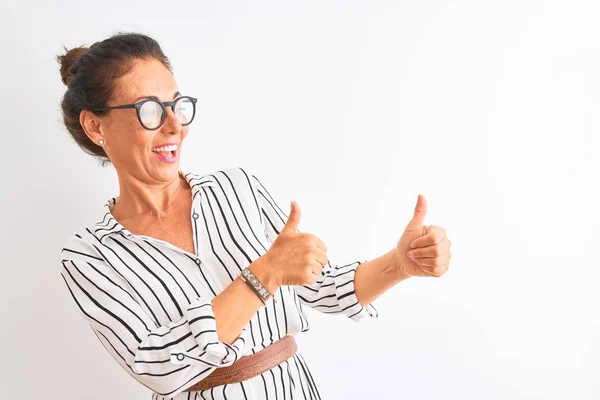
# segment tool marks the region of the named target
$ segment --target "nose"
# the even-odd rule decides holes
[[[181,123],[176,115],[173,110],[172,106],[165,107],[166,111],[165,120],[162,128],[172,132],[173,133],[177,133],[181,131],[183,127]]]

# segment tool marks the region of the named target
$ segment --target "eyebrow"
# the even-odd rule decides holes
[[[132,102],[135,103],[143,99],[152,99],[157,101],[160,102],[160,100],[157,96],[147,95],[148,96],[143,96],[139,97]],[[173,98],[174,99],[178,96],[179,96],[182,94],[178,91],[174,93]]]

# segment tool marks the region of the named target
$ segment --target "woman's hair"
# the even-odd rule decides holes
[[[88,48],[83,46],[70,49],[64,48],[67,53],[57,56],[62,81],[67,87],[61,103],[63,118],[66,128],[78,145],[87,153],[98,158],[104,165],[111,162],[103,148],[88,138],[79,121],[79,115],[82,110],[93,110],[102,108],[107,106],[109,100],[115,93],[115,83],[117,79],[130,71],[135,61],[142,59],[156,59],[160,61],[172,72],[172,67],[157,41],[146,35],[135,33],[117,33],[107,39],[93,44]],[[94,112],[100,116],[104,112]]]

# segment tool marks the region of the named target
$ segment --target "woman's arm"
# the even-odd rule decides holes
[[[366,299],[372,297],[367,293],[375,293],[377,289],[373,290],[381,278],[378,277],[375,282],[372,278],[374,274],[384,270],[390,258],[386,257],[369,265],[375,265],[375,268],[369,267],[363,268],[360,261],[344,264],[326,264],[323,269],[323,274],[313,285],[294,286],[294,290],[302,304],[326,314],[342,314],[357,322],[365,318],[376,318],[378,313],[374,306],[363,301],[359,302],[355,288],[355,279],[357,268],[363,270],[361,275],[367,274],[367,280],[361,283],[360,291],[367,294]],[[255,194],[262,218],[262,222],[266,237],[273,243],[285,225],[288,218],[288,213],[284,212],[279,205],[279,201],[272,196],[256,175],[243,171],[247,175],[253,191]]]
[[[243,329],[249,322],[252,317],[263,305],[261,300],[247,284],[238,277],[212,300],[212,307],[214,315],[216,319],[216,329],[220,340],[227,343],[233,343]],[[263,261],[262,257],[255,260],[250,264],[249,268],[252,272],[269,292],[273,294],[280,288],[263,272]]]
[[[372,302],[389,289],[408,277],[401,274],[394,265],[397,250],[393,249],[387,253],[370,261],[361,263],[358,267],[355,274],[355,292],[360,304],[364,306]]]
[[[154,317],[149,315],[135,297],[128,282],[107,262],[102,253],[103,249],[92,245],[79,237],[74,236],[66,244],[62,254],[62,266],[61,275],[75,303],[106,350],[132,377],[161,396],[173,397],[188,387],[212,373],[216,368],[229,366],[246,353],[246,349],[253,344],[247,326],[251,318],[262,305],[262,301],[239,277],[216,297],[200,296],[194,299],[184,308],[181,318],[160,326]],[[257,258],[249,267],[261,279],[261,259]]]

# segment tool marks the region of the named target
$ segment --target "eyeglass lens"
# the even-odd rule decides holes
[[[149,100],[140,107],[139,112],[141,121],[146,128],[150,129],[154,129],[160,126],[163,119],[164,108],[157,102],[153,100]],[[194,105],[191,99],[183,97],[176,101],[173,110],[174,113],[182,125],[186,125],[190,123],[194,115]]]

